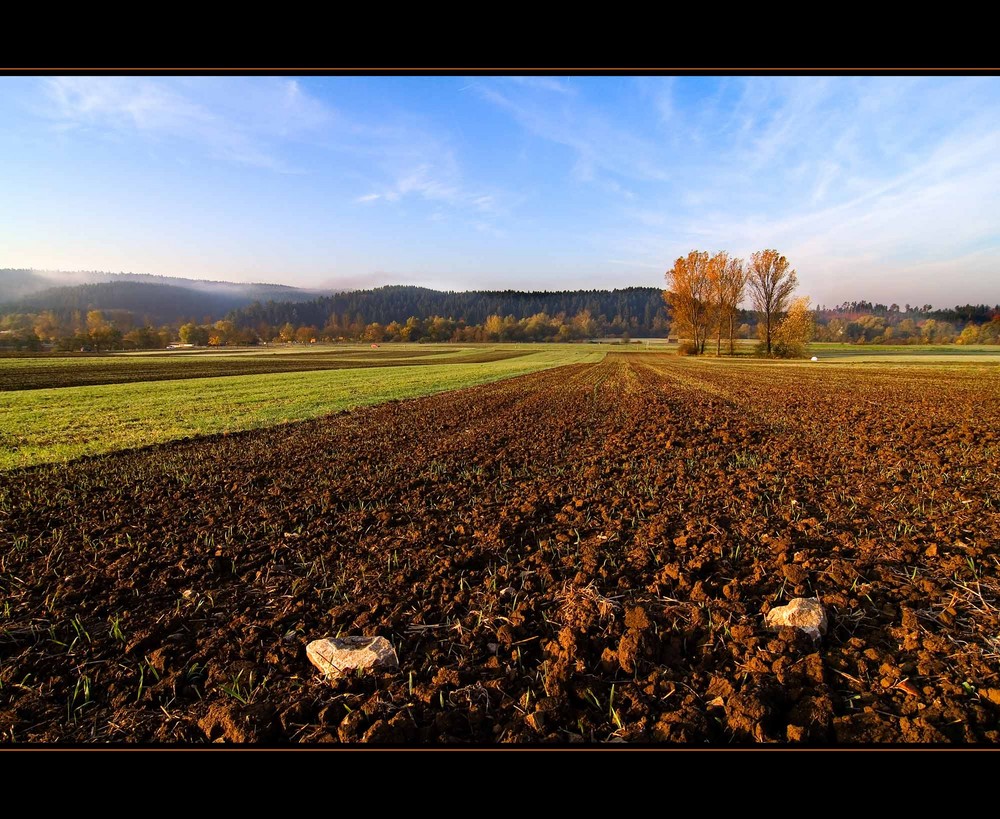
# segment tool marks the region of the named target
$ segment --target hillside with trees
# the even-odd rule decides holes
[[[695,251],[684,259],[684,277],[674,283],[677,293],[665,301],[663,290],[645,287],[560,292],[472,291],[446,292],[402,285],[319,296],[279,285],[247,285],[126,275],[112,281],[49,289],[0,306],[0,350],[152,349],[178,341],[202,346],[251,345],[261,342],[364,341],[467,342],[563,342],[607,337],[628,338],[669,336],[693,340],[697,331],[698,352],[704,352],[710,338],[716,353],[734,350],[735,340],[767,337],[767,294],[757,295],[748,282],[755,265],[724,253],[714,255]],[[779,354],[801,354],[799,334],[805,332],[818,342],[1000,344],[1000,305],[966,305],[936,310],[930,305],[903,307],[853,300],[833,307],[809,308],[788,298],[771,299],[772,341]],[[766,284],[781,256],[759,258],[760,274]],[[29,277],[10,275],[18,286],[30,285]],[[270,298],[276,292],[292,291],[293,299]],[[7,281],[7,275],[26,271],[0,270],[0,282]],[[230,300],[243,287],[234,309]]]
[[[171,322],[186,318],[215,321],[233,310],[264,300],[298,301],[316,298],[316,293],[285,285],[224,282],[127,273],[108,273],[96,271],[54,272],[3,268],[0,272],[0,315],[22,312],[52,311],[65,315],[74,310],[125,310],[132,313],[135,321]]]
[[[615,336],[625,332],[634,335],[665,335],[669,328],[666,310],[657,288],[633,287],[613,290],[535,291],[440,291],[414,286],[386,286],[374,289],[344,292],[296,304],[272,301],[236,311],[228,317],[239,327],[283,326],[289,323],[297,326],[310,325],[320,329],[327,328],[339,335],[351,335],[372,322],[387,326],[394,322],[404,324],[412,317],[425,320],[437,317],[467,325],[484,325],[491,316],[518,321],[536,316],[572,318],[587,313],[598,323],[603,315],[607,332]]]
[[[4,312],[27,312],[48,311],[67,319],[73,312],[95,310],[130,313],[137,322],[155,324],[170,323],[183,319],[210,321],[218,319],[245,303],[244,299],[221,293],[204,293],[188,288],[128,281],[52,288],[24,298],[12,305],[5,306]]]

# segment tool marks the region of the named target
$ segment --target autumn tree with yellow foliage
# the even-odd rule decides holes
[[[786,358],[803,357],[806,353],[806,346],[813,338],[815,331],[815,318],[810,306],[810,299],[806,297],[799,297],[792,302],[785,317],[778,326],[775,333],[774,353],[777,357]]]
[[[792,293],[798,284],[796,271],[791,269],[786,258],[773,249],[767,249],[753,253],[749,264],[747,282],[754,305],[760,316],[759,330],[765,353],[769,358],[773,353],[774,334],[781,316],[785,311]]]
[[[714,331],[717,339],[717,355],[721,355],[722,336],[728,333],[730,354],[735,354],[735,338],[741,303],[748,292],[760,317],[758,332],[761,338],[760,352],[770,357],[798,355],[812,336],[815,321],[807,299],[800,299],[789,308],[789,300],[798,283],[796,271],[791,269],[786,258],[772,248],[753,253],[748,263],[723,251],[711,255],[707,252],[694,250],[685,257],[680,257],[666,274],[667,286],[664,297],[670,306],[676,331],[691,343],[690,352],[704,353],[708,336]]]
[[[729,256],[727,252],[723,251],[712,256],[709,262],[709,274],[715,325],[717,332],[717,356],[721,355],[721,343],[724,331],[728,331],[729,351],[731,355],[735,352],[734,338],[740,303],[744,297],[746,282],[746,269],[743,259]]]
[[[703,354],[713,318],[712,283],[710,275],[710,257],[708,253],[693,250],[685,257],[679,257],[671,270],[666,273],[667,289],[663,296],[670,306],[677,331],[692,342],[694,352]]]

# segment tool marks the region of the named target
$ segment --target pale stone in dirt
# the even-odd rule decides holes
[[[390,642],[384,637],[349,636],[351,637],[322,639],[310,642],[306,647],[307,657],[326,677],[333,678],[348,674],[356,670],[378,670],[398,668],[398,659]]]
[[[772,628],[787,626],[798,628],[814,639],[818,639],[827,632],[828,622],[826,613],[818,598],[797,598],[790,601],[787,605],[773,609],[767,613],[765,619],[768,626]]]

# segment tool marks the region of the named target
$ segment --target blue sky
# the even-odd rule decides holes
[[[781,250],[799,272],[800,292],[826,304],[857,298],[912,304],[1000,303],[1000,77],[9,77],[0,80],[0,267],[113,270],[330,288],[402,283],[452,289],[490,288],[551,289],[660,285],[675,257],[696,248],[746,254],[767,246]]]

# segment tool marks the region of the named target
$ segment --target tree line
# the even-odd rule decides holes
[[[262,326],[281,327],[286,325],[340,328],[344,335],[356,334],[359,325],[380,324],[384,327],[393,323],[404,324],[411,318],[429,320],[435,317],[444,317],[469,326],[484,326],[491,316],[511,317],[518,322],[538,315],[572,317],[587,312],[598,321],[602,315],[610,333],[617,336],[624,331],[634,335],[665,335],[670,327],[667,310],[660,296],[660,290],[652,287],[634,287],[610,290],[529,291],[438,291],[421,287],[392,285],[373,289],[345,292],[297,303],[273,301],[255,304],[232,312],[227,317],[238,326],[257,329]]]
[[[721,354],[723,336],[727,338],[729,352],[734,353],[734,338],[759,338],[758,354],[782,357],[801,357],[809,340],[863,344],[1000,344],[1000,305],[967,305],[935,310],[932,305],[887,305],[865,301],[851,301],[829,308],[822,306],[810,310],[808,298],[792,298],[798,283],[796,271],[790,267],[788,260],[774,249],[754,252],[748,260],[731,257],[726,251],[713,254],[697,250],[677,259],[666,275],[667,287],[663,296],[672,308],[672,331],[686,339],[682,351],[703,354],[710,334],[716,334],[716,355]],[[747,299],[754,310],[750,315],[738,306]],[[736,329],[735,322],[740,320],[746,322]]]
[[[914,309],[868,313],[855,309],[852,302],[852,309],[832,308],[820,308],[815,311],[816,340],[842,342],[856,344],[1000,344],[1000,305],[991,308],[984,305],[963,307],[957,307],[953,310],[932,310]],[[976,318],[954,318],[962,313],[971,314]]]
[[[571,316],[539,312],[519,319],[512,315],[491,314],[480,324],[438,315],[426,317],[410,316],[403,321],[366,322],[362,316],[333,315],[322,325],[287,322],[278,326],[262,321],[254,327],[239,327],[230,319],[203,326],[188,324],[181,327],[179,332],[182,342],[211,345],[232,343],[233,334],[243,338],[248,332],[261,342],[302,343],[339,341],[392,342],[565,342],[611,336],[629,340],[636,326],[594,315],[586,308]]]
[[[934,308],[932,304],[916,305],[893,303],[888,305],[863,301],[846,301],[833,307],[819,306],[817,310],[818,315],[851,319],[867,316],[881,317],[890,325],[909,318],[915,320],[930,319],[963,325],[969,323],[983,324],[989,322],[1000,313],[1000,305],[976,304],[957,305],[953,308]]]
[[[307,343],[313,341],[428,341],[481,342],[508,341],[568,341],[606,337],[631,338],[672,336],[691,340],[688,345],[702,354],[713,337],[717,353],[734,347],[735,339],[760,338],[763,355],[770,337],[772,355],[798,354],[797,339],[811,332],[815,340],[867,344],[871,343],[1000,344],[1000,306],[968,305],[936,310],[930,305],[889,305],[860,301],[809,310],[793,300],[782,308],[779,289],[772,279],[791,280],[776,251],[748,262],[727,255],[694,251],[676,262],[667,279],[677,292],[672,296],[658,288],[628,288],[616,291],[571,291],[535,294],[511,292],[492,295],[499,304],[579,306],[576,310],[538,310],[527,314],[493,311],[477,322],[459,314],[406,312],[406,295],[436,293],[422,288],[392,287],[354,293],[359,306],[368,298],[390,310],[403,309],[404,318],[382,321],[351,309],[317,314],[312,301],[307,322],[297,316],[304,303],[262,303],[220,319],[182,313],[162,322],[153,321],[148,313],[89,304],[87,309],[0,312],[0,350],[109,350],[162,348],[179,340],[201,346],[250,345],[266,342]],[[481,307],[476,298],[482,292],[458,295]],[[285,321],[270,321],[271,317],[291,316]],[[754,288],[772,291],[754,295]],[[149,285],[165,294],[170,290]]]
[[[360,316],[332,316],[321,326],[288,322],[273,326],[265,321],[254,327],[239,326],[230,319],[202,322],[191,321],[155,328],[149,325],[136,326],[128,311],[76,311],[63,321],[53,310],[35,314],[11,314],[0,318],[0,348],[35,351],[49,347],[62,351],[99,351],[162,348],[177,341],[198,346],[240,346],[264,343],[302,343],[347,341],[384,342],[567,342],[611,336],[626,340],[631,338],[637,325],[595,316],[586,308],[573,315],[538,313],[521,318],[491,314],[480,325],[436,315],[427,317],[409,316],[405,321],[367,322]],[[666,317],[655,326],[660,336],[667,333]]]

